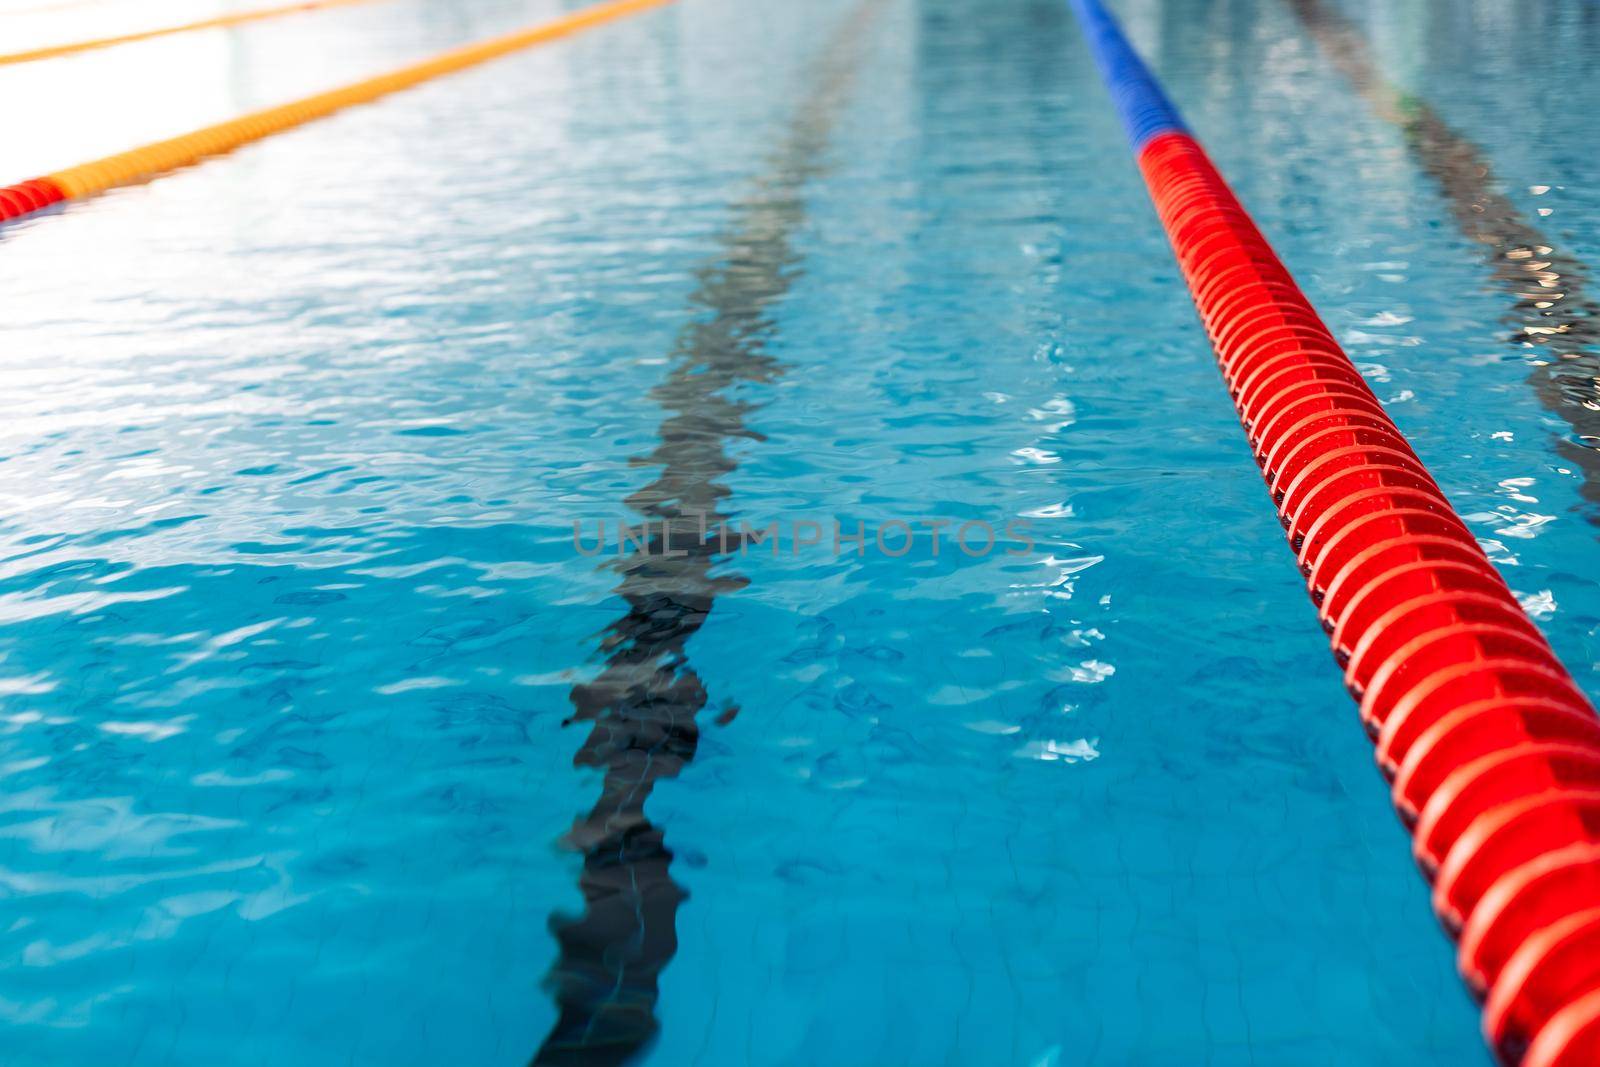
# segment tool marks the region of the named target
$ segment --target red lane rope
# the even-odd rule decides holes
[[[1166,132],[1148,139],[1137,158],[1313,597],[1320,607],[1385,774],[1393,778],[1395,807],[1414,832],[1418,865],[1434,883],[1436,908],[1449,931],[1462,931],[1460,966],[1474,992],[1487,998],[1484,1031],[1503,1060],[1515,1064],[1536,1041],[1540,1067],[1591,1067],[1600,1018],[1592,993],[1600,989],[1600,720],[1204,152],[1186,132]]]
[[[1459,964],[1470,989],[1485,1000],[1484,1032],[1503,1062],[1531,1067],[1600,1066],[1600,720],[1231,190],[1098,0],[1071,0],[1134,143],[1140,167],[1296,556],[1377,751],[1445,928],[1459,939]]]
[[[44,177],[0,188],[0,223],[24,216],[66,199],[62,189],[54,182]]]

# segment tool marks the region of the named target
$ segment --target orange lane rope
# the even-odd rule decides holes
[[[0,65],[16,64],[64,56],[112,46],[142,41],[186,32],[225,27],[302,12],[367,3],[373,0],[299,0],[299,2],[226,14],[184,23],[100,38],[57,44],[11,53],[0,53]]]
[[[57,202],[84,198],[112,188],[136,183],[362,103],[369,102],[417,84],[624,17],[666,5],[674,0],[612,0],[512,33],[452,49],[434,57],[384,74],[268,109],[261,110],[175,137],[0,189],[0,222],[26,215]]]

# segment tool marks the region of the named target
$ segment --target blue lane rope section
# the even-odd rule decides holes
[[[1136,152],[1141,151],[1151,139],[1163,133],[1189,133],[1180,115],[1146,65],[1130,45],[1114,20],[1097,0],[1068,0],[1083,29],[1093,56],[1112,95],[1119,115]]]

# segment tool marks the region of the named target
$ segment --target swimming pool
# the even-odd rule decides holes
[[[1201,329],[1077,25],[1061,0],[875,0],[789,5],[687,0],[268,139],[234,156],[16,223],[0,233],[8,318],[0,508],[1,880],[9,909],[0,992],[10,1064],[574,1063],[895,1065],[1487,1063],[1475,1019],[1297,578]],[[1491,163],[1514,207],[1581,261],[1600,261],[1584,153],[1600,7],[1573,1],[1518,14],[1490,4],[1127,0],[1116,11],[1224,172],[1573,672],[1592,695],[1600,610],[1584,410],[1544,384],[1504,281],[1493,276],[1438,160],[1364,96],[1314,29],[1341,11],[1385,78],[1419,97]],[[0,70],[0,91],[58,103],[19,116],[6,172],[43,173],[559,13],[556,3],[396,0]],[[711,515],[709,539],[642,567],[616,551],[616,525],[672,515],[678,501]],[[635,737],[608,728],[603,710],[630,701],[649,712]],[[103,71],[165,73],[108,93]],[[1553,113],[1543,95],[1554,78],[1576,102]],[[778,550],[736,532],[778,523]]]

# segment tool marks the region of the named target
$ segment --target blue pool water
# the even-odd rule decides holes
[[[0,237],[6,328],[0,355],[0,1008],[7,1065],[499,1065],[640,1059],[656,1065],[1303,1065],[1488,1062],[1450,957],[1097,74],[1060,0],[689,1],[357,109],[206,165],[8,227]],[[1353,89],[1285,0],[1127,0],[1110,6],[1584,686],[1597,693],[1596,511],[1573,451],[1593,444],[1529,382],[1541,351],[1507,342],[1509,302],[1403,132]],[[59,101],[49,117],[26,116],[0,154],[9,182],[555,14],[555,2],[399,0],[0,71],[0,91]],[[1570,0],[1523,25],[1498,4],[1323,2],[1365,32],[1382,72],[1482,149],[1517,208],[1589,263],[1600,263],[1600,203],[1584,157],[1600,108],[1547,102],[1553,69],[1572,101],[1594,93],[1600,7]],[[618,562],[615,524],[671,515],[683,503],[756,528],[780,522],[784,543]],[[925,526],[904,556],[877,549],[872,530],[949,519],[937,557]],[[109,98],[88,93],[101,63],[159,73]],[[962,522],[996,528],[997,546],[969,557],[949,540]],[[607,560],[577,550],[573,523],[611,528]],[[869,532],[866,553],[832,552],[833,521]],[[812,520],[824,543],[795,550],[793,524]],[[145,5],[162,22],[200,7]]]

